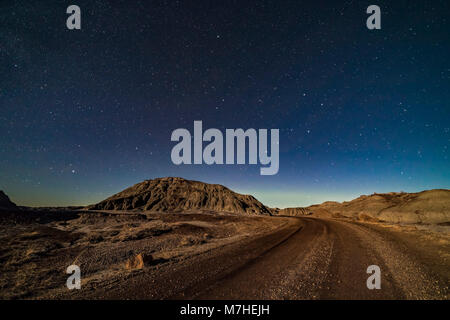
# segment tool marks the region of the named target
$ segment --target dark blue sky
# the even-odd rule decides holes
[[[78,1],[1,1],[0,13],[0,186],[16,203],[24,205],[68,205],[93,203],[145,179],[166,176],[177,176],[225,185],[238,192],[251,193],[266,204],[274,206],[300,206],[330,200],[349,200],[361,194],[404,190],[409,191],[450,187],[449,147],[450,143],[450,6],[448,1],[228,1]],[[202,120],[204,128],[280,128],[280,170],[276,176],[259,176],[259,165],[174,166],[170,158],[172,130],[182,127],[193,131],[193,120]],[[82,13],[82,30],[72,32],[66,28],[66,7],[71,4],[80,5]],[[380,5],[382,13],[382,29],[371,31],[366,28],[366,8],[372,4]]]

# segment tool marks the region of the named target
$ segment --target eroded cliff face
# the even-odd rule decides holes
[[[297,216],[310,215],[313,213],[312,212],[309,208],[299,207],[294,207],[290,208],[285,208],[281,209],[277,208],[272,209],[272,212],[277,215],[286,216]]]
[[[168,177],[144,181],[122,191],[94,205],[89,206],[88,209],[101,210],[138,210],[160,212],[177,212],[199,210],[245,214],[260,214],[271,215],[270,209],[265,206],[251,195],[244,195],[236,193],[221,185],[214,184],[210,184],[173,177]]]

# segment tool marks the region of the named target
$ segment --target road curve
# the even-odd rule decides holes
[[[96,291],[95,298],[166,299],[448,299],[448,277],[436,274],[413,253],[411,249],[397,243],[388,234],[364,225],[343,221],[312,218],[292,218],[287,226],[270,234],[247,240],[205,253],[161,270],[156,273],[145,273],[101,292]],[[369,276],[366,272],[369,265],[378,265],[381,270],[381,290],[368,290],[366,283]]]

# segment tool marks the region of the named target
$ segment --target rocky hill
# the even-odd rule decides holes
[[[450,223],[450,190],[442,189],[436,189],[414,193],[396,192],[380,194],[363,195],[351,201],[341,203],[328,201],[319,205],[314,205],[307,208],[292,208],[284,209],[286,215],[303,215],[307,212],[311,212],[316,216],[342,217],[351,218],[364,221],[375,221],[395,223],[414,223],[437,224],[446,224]],[[283,209],[278,213],[283,215]]]
[[[4,192],[0,190],[0,209],[17,209],[16,203],[15,205]]]
[[[144,181],[126,189],[94,205],[88,206],[88,209],[95,210],[137,210],[159,212],[179,212],[197,210],[221,212],[227,212],[243,214],[260,214],[271,215],[271,210],[256,199],[250,195],[244,195],[236,193],[221,185],[214,184],[210,184],[173,177],[168,177]]]

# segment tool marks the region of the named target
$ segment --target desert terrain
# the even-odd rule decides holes
[[[225,187],[177,178],[162,178],[142,182],[89,207],[53,208],[29,208],[15,206],[4,193],[0,193],[0,299],[448,299],[450,272],[450,190],[432,190],[414,194],[406,193],[374,194],[343,203],[328,202],[306,208],[275,209],[267,207],[250,195],[240,195]],[[82,289],[67,290],[65,269],[73,263],[81,268]],[[368,290],[366,268],[377,264],[381,270],[381,290]]]

